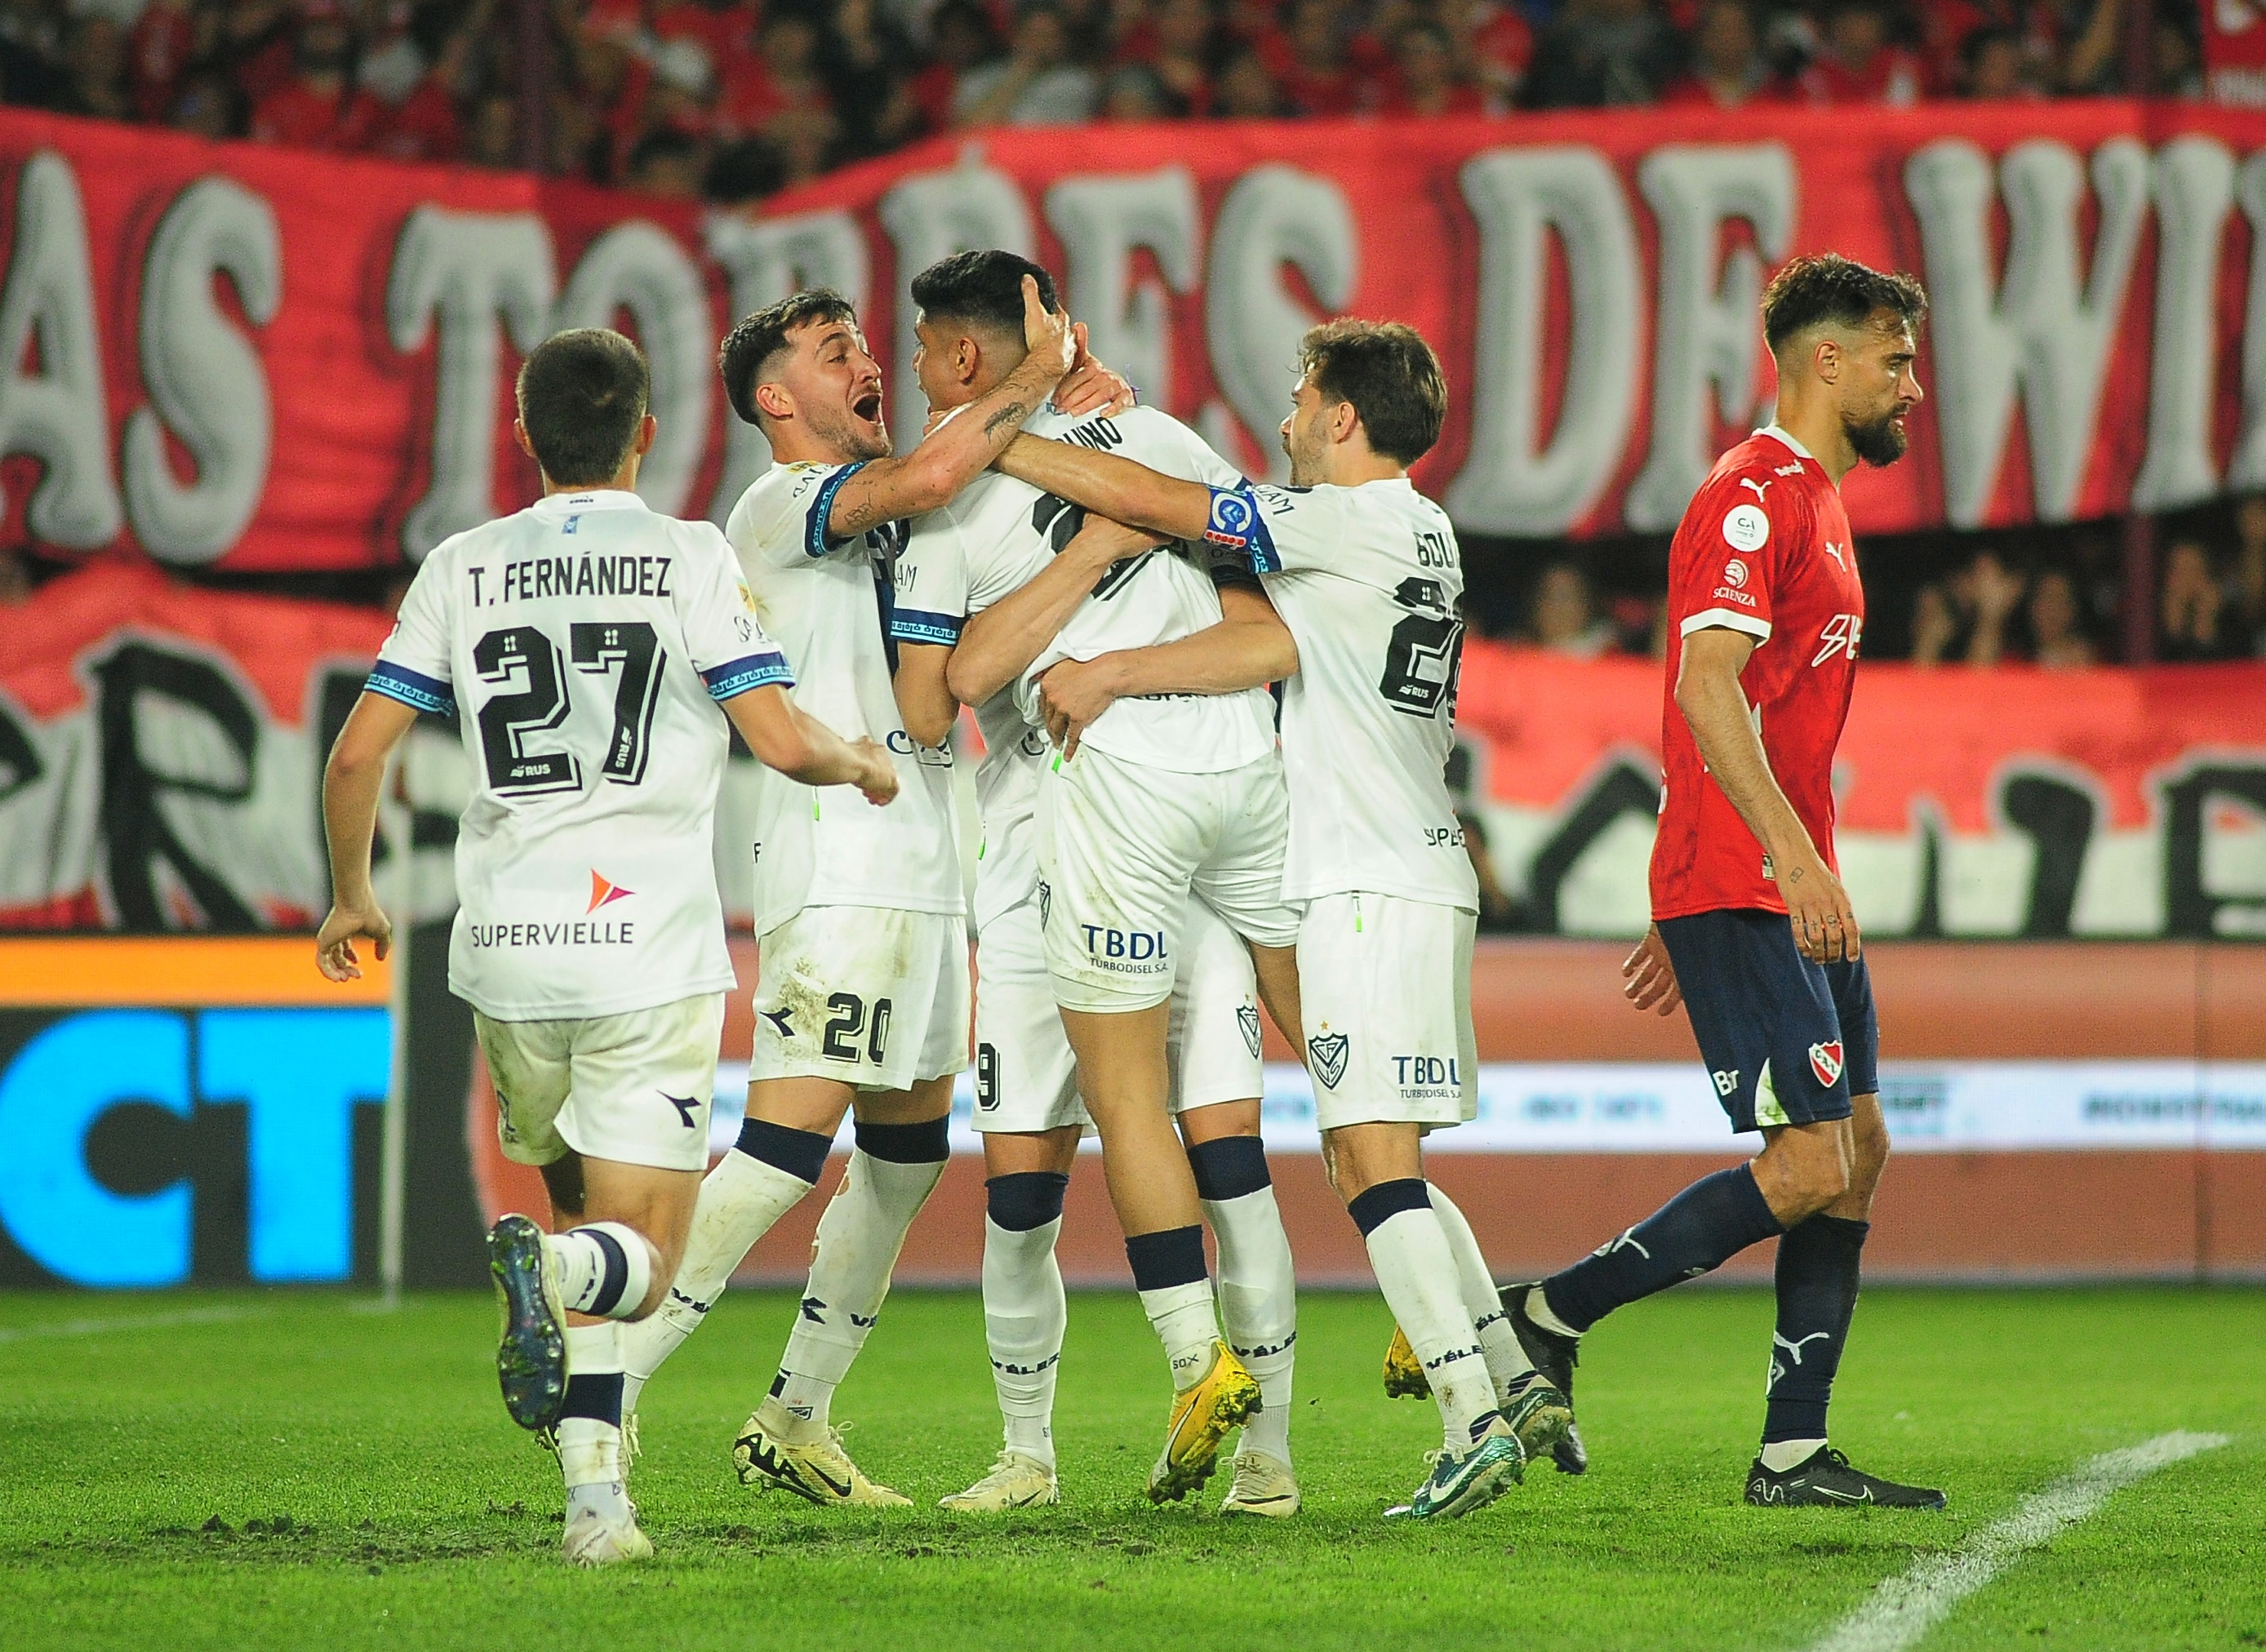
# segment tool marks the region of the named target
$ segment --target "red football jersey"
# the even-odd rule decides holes
[[[1776,427],[1750,437],[1721,457],[1684,514],[1670,551],[1666,701],[1663,718],[1664,790],[1650,874],[1654,917],[1666,918],[1721,909],[1786,910],[1756,837],[1708,773],[1674,693],[1685,636],[1697,630],[1724,626],[1759,640],[1740,677],[1772,771],[1821,855],[1836,870],[1831,764],[1851,699],[1865,602],[1843,501],[1820,464]]]

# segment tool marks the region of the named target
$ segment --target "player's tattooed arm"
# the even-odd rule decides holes
[[[907,734],[918,743],[931,747],[940,746],[950,735],[962,704],[948,686],[948,670],[957,648],[954,645],[915,642],[900,638],[897,642],[897,666],[894,679],[895,696]]]
[[[998,466],[1002,471],[1101,515],[1174,539],[1201,541],[1210,523],[1212,490],[1203,484],[1168,476],[1134,461],[1071,444],[1021,435],[1002,454]]]
[[[1091,516],[1044,570],[1007,596],[969,619],[952,654],[947,676],[950,690],[961,704],[979,705],[1020,676],[1051,642],[1114,563],[1156,547],[1159,537],[1103,518]]]
[[[355,939],[370,939],[376,957],[382,961],[391,950],[391,927],[373,891],[370,860],[377,811],[389,758],[418,716],[415,708],[385,695],[365,691],[355,704],[332,750],[325,770],[323,800],[334,900],[317,938],[318,968],[328,979],[342,982],[361,977]]]
[[[1738,676],[1758,643],[1752,636],[1724,627],[1707,627],[1685,637],[1674,695],[1711,776],[1746,822],[1767,855],[1798,944],[1805,954],[1822,962],[1858,957],[1860,947],[1859,927],[1846,890],[1820,853],[1773,773]]]
[[[796,706],[782,686],[770,683],[723,701],[723,709],[757,759],[797,781],[812,786],[856,785],[872,804],[883,805],[893,800],[899,787],[896,769],[885,749],[869,739],[846,740]]]
[[[1090,662],[1063,661],[1041,677],[1041,702],[1051,739],[1074,755],[1080,734],[1119,698],[1151,694],[1225,694],[1279,682],[1297,671],[1297,642],[1263,591],[1233,586],[1220,591],[1223,622],[1173,642],[1104,654]]]
[[[1026,276],[1023,284],[1027,355],[997,387],[940,420],[910,453],[869,462],[842,484],[831,504],[826,528],[830,539],[843,541],[881,524],[923,515],[943,505],[993,463],[1071,369],[1076,349],[1067,311],[1048,311],[1041,303],[1035,281]]]

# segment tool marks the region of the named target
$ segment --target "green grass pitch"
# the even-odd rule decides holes
[[[493,1307],[477,1295],[415,1297],[390,1313],[342,1294],[252,1293],[149,1297],[0,1296],[0,1648],[1808,1648],[1884,1578],[1963,1539],[2083,1458],[2175,1429],[2224,1431],[2233,1443],[2138,1482],[1968,1599],[1924,1643],[1932,1648],[2266,1646],[2266,1292],[2165,1290],[1868,1293],[1841,1378],[1835,1436],[1865,1466],[1949,1488],[1950,1515],[1745,1509],[1736,1498],[1758,1427],[1771,1306],[1759,1291],[1686,1290],[1627,1311],[1592,1334],[1579,1391],[1595,1467],[1583,1480],[1539,1468],[1502,1503],[1456,1524],[1385,1525],[1378,1512],[1412,1490],[1438,1431],[1430,1407],[1384,1400],[1376,1376],[1391,1320],[1374,1296],[1313,1294],[1303,1302],[1295,1444],[1307,1509],[1290,1524],[1217,1519],[1218,1480],[1198,1506],[1153,1510],[1139,1493],[1164,1418],[1162,1361],[1130,1296],[1074,1295],[1057,1416],[1066,1498],[1062,1508],[979,1524],[933,1508],[987,1466],[997,1439],[979,1305],[972,1295],[899,1293],[835,1408],[861,1465],[919,1506],[849,1517],[741,1489],[727,1461],[731,1435],[770,1378],[793,1306],[783,1294],[733,1293],[647,1393],[634,1494],[661,1553],[651,1566],[581,1575],[558,1561],[559,1488],[552,1460],[503,1418],[492,1373]]]

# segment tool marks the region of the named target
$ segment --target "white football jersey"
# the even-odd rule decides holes
[[[656,515],[632,492],[594,490],[547,496],[530,508],[458,534],[433,550],[415,577],[367,686],[420,710],[458,717],[475,778],[454,852],[459,906],[450,949],[451,989],[495,1020],[569,1020],[629,1012],[733,987],[711,847],[714,809],[728,748],[727,725],[713,702],[793,677],[783,654],[760,628],[725,539],[710,525]]]
[[[1210,546],[1162,547],[1114,565],[1017,684],[1017,699],[1027,723],[1040,727],[1038,678],[1055,662],[1175,641],[1221,622],[1222,611],[1210,569]],[[1081,734],[1080,741],[1122,760],[1184,773],[1224,772],[1262,757],[1276,748],[1272,700],[1263,688],[1230,695],[1159,695],[1119,699]],[[1045,410],[1026,428],[1031,432],[1128,457],[1166,475],[1217,486],[1239,486],[1242,479],[1190,428],[1157,409],[1137,406],[1115,414],[1072,419]],[[1028,579],[1075,534],[1084,513],[1017,482],[1012,500],[998,500],[980,524],[963,513],[964,533],[971,544],[999,535],[1026,561]]]
[[[1259,484],[1214,494],[1210,538],[1245,549],[1298,647],[1299,669],[1285,686],[1282,737],[1290,793],[1290,836],[1283,896],[1293,903],[1349,891],[1370,891],[1478,910],[1476,880],[1445,784],[1463,630],[1458,615],[1463,586],[1458,540],[1445,514],[1404,478],[1345,487],[1291,488]]]
[[[866,736],[885,746],[895,760],[901,792],[889,806],[872,806],[853,786],[810,788],[766,768],[758,787],[755,880],[756,926],[760,935],[809,906],[862,906],[959,915],[966,910],[951,806],[950,749],[918,747],[907,734],[895,700],[886,628],[892,560],[904,534],[898,523],[843,541],[828,535],[825,525],[836,493],[862,464],[776,464],[742,493],[725,528],[764,627],[784,652],[797,678],[793,696],[800,708],[848,740]]]

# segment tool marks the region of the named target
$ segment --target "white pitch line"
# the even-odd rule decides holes
[[[2010,1514],[1976,1532],[1956,1553],[1924,1557],[1902,1575],[1883,1582],[1866,1602],[1817,1643],[1811,1652],[1900,1652],[1921,1641],[1963,1598],[1982,1588],[2016,1558],[2094,1513],[2115,1491],[2168,1466],[2229,1443],[2226,1435],[2174,1431],[2129,1448],[2101,1455],[2036,1493],[2026,1495]]]
[[[266,1309],[220,1305],[204,1308],[180,1310],[129,1318],[84,1319],[40,1325],[0,1328],[0,1344],[34,1340],[93,1335],[112,1332],[167,1328],[183,1326],[224,1323],[262,1316]]]

